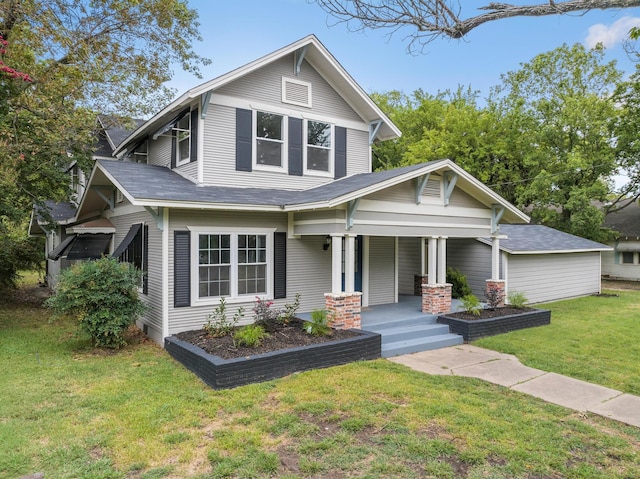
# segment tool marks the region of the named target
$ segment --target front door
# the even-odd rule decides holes
[[[363,236],[360,235],[355,238],[355,254],[354,277],[354,289],[358,292],[362,292],[362,265],[363,257],[362,253],[363,249]],[[345,242],[343,237],[342,246],[342,290],[345,291],[345,270],[344,266],[345,260]]]

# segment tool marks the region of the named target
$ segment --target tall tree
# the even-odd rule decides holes
[[[516,202],[519,206],[529,208],[534,220],[571,233],[598,240],[606,239],[601,228],[603,213],[593,204],[594,200],[605,201],[613,188],[612,178],[618,171],[615,143],[615,125],[621,110],[615,103],[613,93],[621,78],[621,72],[615,68],[615,62],[603,63],[603,49],[586,50],[583,46],[577,44],[571,47],[565,45],[550,52],[539,55],[516,71],[502,75],[502,84],[494,89],[490,101],[490,106],[507,118],[518,119],[526,145],[518,162],[526,169],[527,187],[523,189]]]
[[[463,11],[473,8],[457,0],[314,0],[317,4],[340,22],[347,22],[354,30],[375,29],[388,29],[393,33],[405,27],[409,29],[408,37],[410,41],[409,49],[420,51],[428,43],[439,37],[461,38],[475,28],[486,23],[514,17],[535,17],[582,12],[583,13],[596,9],[616,9],[640,6],[640,0],[576,0],[558,1],[550,0],[527,5],[521,5],[493,2],[475,8],[483,13],[475,15],[464,15]]]
[[[30,214],[34,202],[43,207],[45,200],[68,200],[71,192],[65,170],[74,161],[87,172],[90,168],[97,113],[109,113],[121,117],[144,117],[171,99],[173,92],[163,85],[172,75],[171,66],[175,63],[199,77],[199,67],[209,61],[194,53],[193,44],[200,39],[196,11],[188,8],[186,0],[3,0],[0,4],[0,34],[3,44],[0,60],[6,68],[0,70],[0,219],[17,224]],[[28,82],[9,70],[26,74]]]

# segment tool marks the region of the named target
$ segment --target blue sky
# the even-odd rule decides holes
[[[386,31],[351,32],[345,24],[337,24],[318,5],[302,0],[189,0],[189,5],[199,12],[203,42],[195,45],[196,51],[212,60],[212,64],[203,69],[203,81],[177,70],[170,85],[179,93],[251,61],[312,33],[320,40],[364,89],[369,93],[399,90],[409,93],[420,88],[429,93],[470,85],[485,97],[492,86],[499,84],[501,74],[517,69],[536,55],[553,49],[564,44],[582,43],[588,46],[602,40],[607,46],[606,59],[618,61],[618,68],[630,74],[634,69],[620,43],[621,35],[634,25],[640,25],[640,8],[593,11],[583,15],[554,16],[542,18],[516,18],[487,23],[472,32],[463,40],[438,40],[428,45],[423,54],[412,55],[407,52],[408,41],[404,38],[408,32],[398,31],[389,39]],[[463,0],[465,13],[487,1]]]

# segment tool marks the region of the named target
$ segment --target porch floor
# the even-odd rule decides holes
[[[428,313],[422,313],[421,308],[421,297],[412,295],[398,295],[398,303],[390,303],[371,306],[362,308],[361,317],[361,328],[367,330],[367,326],[372,326],[415,318],[420,316],[436,318],[435,316]],[[452,305],[451,312],[458,311],[462,304],[460,300],[456,299],[452,299]]]

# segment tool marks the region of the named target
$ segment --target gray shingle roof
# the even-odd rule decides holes
[[[631,204],[616,212],[608,214],[605,218],[604,225],[618,232],[623,237],[631,237],[635,238],[640,237],[640,206],[637,201],[631,202]]]
[[[74,217],[76,213],[76,208],[73,204],[66,202],[61,202],[57,203],[53,201],[46,201],[45,205],[49,212],[52,219],[57,222],[65,221]],[[39,215],[38,219],[40,220],[43,218]]]
[[[131,162],[98,160],[99,164],[135,199],[222,204],[249,205],[285,206],[327,201],[343,196],[418,169],[423,168],[426,164],[413,165],[393,170],[364,174],[358,174],[303,191],[295,191],[272,188],[258,188],[211,186],[199,186],[171,170],[163,167]]]
[[[611,249],[608,246],[594,241],[589,240],[542,225],[530,224],[500,224],[500,233],[508,236],[508,239],[504,239],[500,240],[500,248],[510,253],[545,252],[574,251],[585,251],[589,250],[594,251]],[[488,239],[483,239],[488,243]]]

